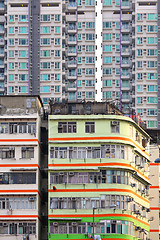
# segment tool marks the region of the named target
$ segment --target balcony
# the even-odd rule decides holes
[[[122,56],[130,56],[131,52],[132,51],[128,48],[122,48],[121,53]]]
[[[77,62],[76,64],[76,60],[70,60],[66,63],[68,63],[68,67],[71,68],[76,68]]]

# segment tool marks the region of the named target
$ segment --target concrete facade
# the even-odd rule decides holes
[[[4,96],[0,98],[0,239],[25,240],[41,239],[41,197],[40,199],[41,192],[40,188],[41,184],[40,165],[41,167],[40,156],[40,134],[41,118],[43,113],[42,104],[39,98],[34,96],[18,96],[14,97]]]
[[[49,115],[48,158],[48,220],[49,227],[48,231],[49,235],[48,239],[84,239],[93,233],[93,208],[95,208],[95,218],[94,231],[95,235],[101,235],[101,238],[110,239],[142,239],[146,240],[149,239],[149,183],[149,138],[148,134],[130,118],[118,115],[96,114],[81,115],[67,114],[63,115],[57,112],[57,115]],[[54,112],[52,107],[52,114]]]

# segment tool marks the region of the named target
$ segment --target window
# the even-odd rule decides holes
[[[111,121],[110,125],[111,127],[111,133],[119,133],[120,131],[120,123],[117,121]]]
[[[112,92],[110,91],[104,91],[103,94],[103,99],[107,99],[105,98],[109,99],[107,98],[112,98]]]
[[[50,27],[41,27],[40,29],[40,33],[41,33],[44,34],[42,33],[46,34],[50,33]]]
[[[78,34],[78,41],[81,41],[82,39],[82,34]]]
[[[2,148],[1,146],[0,151],[0,159],[4,159],[15,158],[15,148],[13,147],[4,147]]]
[[[60,57],[60,50],[55,50],[54,53],[55,58],[56,57]],[[50,56],[50,51],[49,50],[46,51],[47,53],[46,52],[47,56]]]
[[[143,14],[138,13],[137,15],[137,19],[138,21],[142,21],[143,19]]]
[[[86,80],[85,83],[86,87],[90,86],[88,87],[94,87],[95,85],[95,80]]]
[[[103,57],[103,62],[104,64],[108,64],[112,63],[112,57]]]
[[[95,22],[86,22],[86,29],[95,29]]]
[[[77,131],[77,123],[75,122],[58,122],[58,133],[76,133]]]
[[[9,27],[9,34],[14,34],[14,27]]]
[[[56,45],[60,45],[60,41],[61,43],[60,38],[55,38],[54,44]]]
[[[143,73],[137,73],[137,80],[143,80]]]
[[[147,109],[147,115],[150,116],[157,116],[157,109]]]
[[[116,80],[116,87],[120,87],[120,80]]]
[[[87,99],[94,99],[95,95],[95,92],[86,92],[85,95]]]
[[[93,64],[91,63],[95,63],[95,57],[86,57],[86,63]]]
[[[28,74],[19,74],[19,81],[28,81]]]
[[[115,71],[116,69],[116,75],[120,75],[120,68],[116,68]]]
[[[116,52],[120,52],[120,45],[116,45]]]
[[[9,62],[9,68],[8,66],[9,70],[14,70],[14,66],[15,66],[13,62]]]
[[[112,73],[112,68],[103,68],[103,75],[111,75]]]
[[[22,158],[29,159],[34,158],[34,147],[23,147],[22,146],[21,151]]]
[[[143,32],[143,26],[142,25],[138,25],[137,27],[137,31],[138,33]]]
[[[95,0],[86,0],[86,6],[95,6]]]
[[[143,85],[137,85],[137,92],[143,92]]]
[[[120,22],[116,22],[116,29],[120,29]]]
[[[40,77],[40,81],[50,81],[50,74],[41,74]]]
[[[60,74],[55,74],[55,79],[53,80],[57,81],[60,81]]]
[[[103,22],[103,29],[108,29],[112,28],[112,22]]]
[[[91,34],[86,34],[86,40],[93,41],[95,40],[95,34],[93,34],[89,33]]]
[[[147,73],[147,80],[157,80],[157,73]]]
[[[82,22],[78,22],[78,29],[82,29]]]
[[[103,41],[107,41],[108,39],[108,41],[112,40],[112,34],[110,33],[103,33]]]
[[[28,15],[19,15],[19,22],[28,22]]]
[[[120,34],[118,33],[116,33],[116,40],[120,40]]]
[[[54,68],[56,69],[60,69],[60,62],[55,62]]]
[[[157,25],[148,25],[147,28],[147,32],[151,32],[152,33],[157,32]]]
[[[49,93],[51,91],[51,87],[49,86],[41,86],[40,89],[40,93]]]
[[[103,6],[111,6],[112,4],[112,0],[103,0]]]
[[[111,87],[112,85],[112,80],[103,80],[103,87]]]
[[[156,103],[157,105],[157,97],[147,97],[147,104],[151,104]]]
[[[142,68],[143,66],[143,61],[137,61],[137,68]]]
[[[41,38],[40,41],[40,45],[50,45],[50,38]]]
[[[93,45],[86,45],[85,49],[86,47],[85,51],[88,52],[95,52],[95,46]]]
[[[9,15],[9,22],[14,22],[15,20],[14,19],[14,15]]]
[[[103,52],[111,52],[112,50],[112,45],[103,45]]]
[[[19,39],[19,45],[25,46],[23,45],[28,45],[28,39]]]
[[[19,34],[28,34],[28,27],[19,27]]]
[[[61,30],[60,26],[55,26],[54,29],[54,33],[56,34],[60,34]]]
[[[8,93],[14,93],[14,86],[9,86],[8,89]]]
[[[28,69],[28,63],[24,62],[20,62],[19,65],[19,69]]]
[[[14,74],[9,74],[9,79],[10,83],[12,81],[14,81]]]
[[[80,87],[82,86],[82,80],[77,80],[77,86]]]
[[[142,37],[138,37],[137,40],[137,44],[143,44],[143,38]]]
[[[153,13],[148,13],[147,16],[147,20],[157,20],[157,14]]]
[[[49,14],[47,15],[41,15],[41,22],[50,22],[50,15]]]
[[[19,50],[19,58],[24,58],[28,57],[28,50]]]
[[[143,116],[143,109],[137,109],[137,113],[139,116]]]
[[[157,92],[157,85],[147,85],[147,92]]]
[[[147,40],[147,44],[157,44],[157,37],[148,37]]]
[[[14,46],[14,39],[8,39],[8,45],[10,46]]]
[[[147,49],[147,56],[157,56],[157,49]]]
[[[59,14],[55,14],[54,17],[54,21],[56,22],[60,22],[60,15]]]
[[[147,68],[157,68],[157,61],[147,61]]]
[[[143,56],[143,50],[141,49],[137,49],[137,56]]]
[[[157,121],[154,121],[150,120],[152,121],[147,121],[147,127],[150,128],[157,128]]]
[[[95,133],[95,122],[85,122],[85,133]]]
[[[40,65],[40,69],[50,69],[50,62],[41,62]]]
[[[19,86],[19,93],[28,93],[28,86]]]
[[[57,93],[60,93],[60,89],[61,87],[56,85],[54,89],[55,91],[53,92]]]
[[[85,70],[85,74],[88,75],[94,75],[95,73],[95,69],[93,68],[86,68]]]
[[[36,184],[36,173],[32,173],[26,172],[28,173],[0,173],[0,184]]]

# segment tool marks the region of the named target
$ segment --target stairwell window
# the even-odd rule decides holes
[[[110,125],[111,123],[110,127],[111,125],[111,133],[119,133],[120,131],[120,123],[117,121],[111,121]]]
[[[85,133],[95,133],[95,122],[85,122]]]

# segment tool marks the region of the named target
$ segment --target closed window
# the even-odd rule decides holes
[[[95,122],[85,122],[85,133],[95,133]]]
[[[58,133],[76,133],[77,131],[77,123],[75,122],[58,122]]]
[[[22,158],[23,158],[27,159],[34,158],[34,147],[22,147],[21,150]]]
[[[111,133],[119,133],[120,131],[120,123],[117,121],[111,121],[110,125],[111,123]]]

